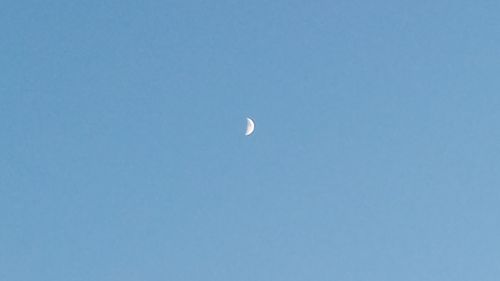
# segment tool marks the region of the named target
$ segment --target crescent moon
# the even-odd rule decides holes
[[[249,136],[250,135],[254,132],[255,128],[255,124],[253,120],[250,118],[246,118],[247,122],[246,133],[245,131],[245,136]]]

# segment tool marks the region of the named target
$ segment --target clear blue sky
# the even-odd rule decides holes
[[[500,1],[344,1],[4,1],[0,10],[0,280],[118,280],[215,280],[219,281],[258,280],[395,280],[500,280]],[[256,119],[256,132],[250,137],[244,137],[246,116]]]

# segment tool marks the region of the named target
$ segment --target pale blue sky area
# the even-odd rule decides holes
[[[206,280],[223,281],[376,280],[385,281],[500,280],[500,1],[338,1],[3,1],[0,10],[0,280],[84,280]],[[244,136],[247,115],[256,119],[256,132],[250,137]]]

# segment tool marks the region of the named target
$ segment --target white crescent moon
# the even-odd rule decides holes
[[[254,132],[255,128],[255,124],[253,120],[250,118],[246,118],[247,122],[246,133],[245,131],[245,136],[249,136],[250,135]]]

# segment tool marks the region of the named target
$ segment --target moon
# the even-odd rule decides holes
[[[245,136],[249,136],[250,135],[254,132],[255,128],[255,124],[253,120],[251,118],[247,117],[246,119],[247,121],[247,125],[246,129]]]

